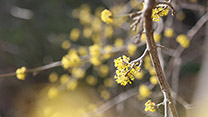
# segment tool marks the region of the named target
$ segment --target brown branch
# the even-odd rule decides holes
[[[151,16],[152,14],[152,10],[156,4],[155,0],[145,0],[144,3],[145,3],[144,8],[143,17],[144,15],[144,26],[146,33],[146,39],[147,47],[149,51],[149,53],[151,57],[152,62],[156,72],[161,90],[167,94],[167,97],[170,102],[169,104],[168,104],[170,108],[170,112],[172,113],[173,117],[178,117],[178,115],[175,107],[173,101],[168,84],[166,80],[165,79],[164,73],[163,73],[159,59],[157,52],[157,47],[154,40],[153,35],[152,20]]]

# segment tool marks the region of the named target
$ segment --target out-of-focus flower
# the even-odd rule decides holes
[[[78,66],[80,63],[80,59],[76,51],[74,50],[70,50],[68,54],[63,57],[62,58],[62,65],[64,69],[67,69],[71,67]]]
[[[27,69],[27,68],[23,66],[23,67],[17,69],[16,71],[16,75],[17,79],[21,80],[25,80]]]
[[[154,85],[158,84],[158,81],[156,76],[154,75],[155,76],[151,76],[150,79],[151,84],[155,84]]]
[[[69,40],[64,40],[61,45],[62,48],[66,50],[70,48],[71,44]]]
[[[139,90],[139,95],[138,99],[140,99],[141,100],[146,98],[150,96],[151,92],[147,86],[145,85],[140,85]]]
[[[69,37],[72,41],[74,41],[78,40],[78,39],[80,35],[80,30],[77,28],[75,28],[71,30]]]
[[[173,37],[174,33],[174,30],[171,28],[166,28],[164,32],[164,36],[168,38],[169,38]]]
[[[128,44],[128,54],[131,56],[133,56],[135,53],[137,49],[137,46],[134,44]]]
[[[49,81],[52,83],[56,82],[58,79],[58,74],[55,72],[51,72],[53,73],[50,73],[49,77]]]
[[[93,85],[93,86],[97,84],[97,79],[93,76],[89,75],[91,76],[87,76],[86,80],[89,85]]]
[[[185,36],[187,35],[181,34],[176,37],[176,41],[184,48],[188,48],[190,44],[190,40]]]

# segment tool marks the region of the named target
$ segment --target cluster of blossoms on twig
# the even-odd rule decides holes
[[[135,67],[131,68],[132,65],[129,63],[130,59],[130,58],[124,55],[123,56],[118,58],[114,60],[115,67],[117,68],[116,72],[115,79],[117,83],[122,85],[125,86],[129,83],[130,84],[132,84],[132,82],[134,79],[134,74],[136,74],[138,72],[139,68],[138,66],[133,66]]]

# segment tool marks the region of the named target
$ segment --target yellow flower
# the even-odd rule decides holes
[[[75,29],[72,29],[69,36],[72,41],[74,41],[78,40],[78,39],[80,35],[80,30],[77,28],[73,28]]]
[[[142,79],[144,75],[145,74],[141,71],[139,72],[138,72],[134,75],[136,79]]]
[[[56,82],[58,79],[58,74],[56,72],[52,72],[49,76],[49,81],[52,83]]]
[[[107,26],[105,26],[104,31],[104,36],[108,38],[112,37],[113,33],[113,27],[109,25]]]
[[[16,75],[17,79],[21,80],[25,80],[27,69],[27,68],[23,66],[23,67],[17,69],[16,71]]]
[[[121,48],[123,45],[124,44],[123,39],[119,38],[117,38],[114,43],[115,46]]]
[[[86,80],[89,85],[93,85],[93,86],[97,84],[97,80],[93,75],[92,77],[91,75],[87,77]]]
[[[169,9],[167,8],[163,10],[163,7],[155,7],[152,11],[152,20],[155,21],[160,21],[160,17],[167,15],[169,11]],[[161,10],[162,10],[162,11],[161,12]]]
[[[185,48],[189,47],[190,43],[190,40],[185,36],[187,35],[181,34],[176,37],[176,41],[184,48]]]
[[[106,9],[104,9],[101,13],[101,20],[108,24],[112,23],[113,21],[112,12]]]
[[[130,58],[124,55],[123,56],[118,58],[114,60],[114,65],[117,69],[116,71],[116,75],[114,77],[117,83],[122,85],[125,86],[129,83],[130,84],[132,84],[132,82],[134,79],[134,74],[137,73],[138,69],[139,71],[139,67],[138,66],[134,66],[130,71],[131,64],[129,62]]]
[[[72,90],[76,89],[76,88],[78,84],[79,83],[75,80],[69,80],[69,82],[67,82],[66,86],[67,90]]]
[[[138,98],[141,100],[147,98],[149,95],[150,97],[151,92],[147,86],[145,85],[140,85],[139,90],[140,95],[139,96]]]
[[[88,52],[87,48],[86,48],[82,46],[78,48],[78,52],[80,56],[83,56],[88,54]]]
[[[137,46],[134,44],[128,44],[128,52],[129,56],[133,56],[137,49]]]
[[[104,81],[104,85],[107,87],[113,87],[114,86],[114,82],[112,78],[106,78]]]
[[[64,40],[61,45],[62,48],[66,50],[70,48],[71,45],[69,40]]]
[[[151,84],[155,84],[154,85],[158,84],[158,81],[156,76],[151,76],[150,79]]]
[[[86,38],[90,38],[92,34],[93,31],[92,28],[88,27],[84,27],[83,32],[83,36]]]
[[[174,33],[174,30],[171,28],[166,28],[164,32],[164,36],[168,38],[169,38],[173,37]]]
[[[85,71],[81,68],[73,68],[71,72],[73,74],[71,75],[79,79],[83,78],[85,74]]]
[[[108,100],[110,97],[110,95],[109,91],[105,90],[102,90],[100,95],[104,100]]]
[[[90,62],[94,65],[96,66],[101,64],[101,61],[99,59],[101,53],[100,46],[97,44],[95,44],[89,47],[89,48],[91,59],[90,57]]]
[[[62,58],[62,65],[64,69],[67,69],[71,67],[78,66],[80,63],[80,59],[76,51],[74,50],[70,50],[68,54],[63,57]]]
[[[157,33],[154,33],[154,38],[155,42],[159,42],[161,38],[161,35]]]
[[[104,47],[104,52],[105,54],[103,56],[104,59],[109,59],[110,58],[112,54],[110,52],[112,51],[113,47],[110,45],[108,45]]]
[[[148,100],[145,104],[145,111],[148,112],[146,111],[155,112],[155,108],[156,104],[150,100]]]
[[[108,75],[109,71],[109,67],[106,65],[101,65],[99,69],[99,75],[102,77],[106,77]]]
[[[70,76],[67,74],[63,74],[62,76],[61,74],[60,81],[61,84],[66,84],[69,80]]]

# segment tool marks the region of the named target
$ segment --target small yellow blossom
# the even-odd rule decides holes
[[[93,86],[97,84],[97,80],[93,75],[92,77],[91,75],[87,77],[86,80],[89,85],[93,85]]]
[[[72,29],[69,36],[72,41],[74,41],[78,40],[78,39],[80,35],[80,30],[77,28],[73,28],[75,29]]]
[[[90,61],[94,66],[98,66],[102,63],[101,62],[98,57],[94,56],[93,55],[90,59]]]
[[[161,39],[161,35],[157,33],[154,33],[154,38],[155,42],[159,42]]]
[[[70,48],[71,44],[69,40],[64,40],[61,45],[62,48],[66,50]]]
[[[92,34],[93,31],[92,28],[88,27],[84,27],[83,32],[83,36],[86,38],[90,38]]]
[[[130,84],[132,84],[132,82],[134,79],[134,74],[137,73],[138,69],[139,71],[139,67],[138,66],[134,66],[130,71],[131,66],[130,62],[129,64],[130,58],[124,55],[123,56],[118,58],[114,60],[114,64],[117,69],[116,71],[116,75],[114,77],[117,83],[122,85],[125,86],[129,83]]]
[[[56,72],[52,72],[49,76],[49,81],[52,83],[56,82],[58,79],[58,74]]]
[[[134,75],[136,79],[142,79],[144,75],[145,74],[141,71],[139,72],[138,72]]]
[[[117,38],[114,43],[115,46],[121,48],[123,45],[124,44],[123,39],[119,38]]]
[[[160,21],[160,17],[167,15],[169,11],[169,9],[167,8],[163,10],[163,7],[155,7],[152,11],[152,20],[155,21]],[[161,12],[161,10],[162,10],[162,11]]]
[[[128,44],[128,52],[129,56],[133,56],[135,53],[137,49],[137,46],[134,44]]]
[[[25,80],[27,69],[27,68],[23,66],[23,67],[17,69],[16,71],[16,75],[17,79],[21,80]]]
[[[155,108],[156,104],[150,100],[148,100],[145,104],[145,111],[148,112],[146,111],[155,112]]]
[[[108,24],[112,23],[113,21],[113,19],[112,12],[106,9],[104,9],[101,13],[101,20]]]
[[[67,82],[66,86],[67,90],[73,90],[77,88],[78,82],[75,80],[69,80],[69,82]]]
[[[87,48],[86,48],[82,46],[78,48],[78,52],[80,56],[83,56],[88,54],[88,52]]]
[[[76,51],[74,50],[70,50],[68,54],[63,57],[62,58],[62,65],[64,69],[67,69],[71,67],[78,66],[80,63],[80,59]]]
[[[104,60],[105,58],[106,60],[110,58],[112,54],[111,53],[111,52],[113,48],[111,45],[108,45],[104,47],[104,52],[105,54],[103,56]]]
[[[104,85],[107,87],[113,87],[114,86],[114,82],[112,78],[106,78],[104,81]]]
[[[112,26],[108,25],[109,26],[105,26],[104,31],[104,36],[108,38],[110,38],[114,35],[113,34],[114,31]]]
[[[92,22],[93,22],[92,25],[93,32],[97,32],[101,31],[102,27],[102,23],[100,19],[96,17],[95,17]]]
[[[53,98],[57,97],[58,93],[58,89],[55,87],[51,87],[48,92],[48,97],[49,99],[53,99]]]
[[[152,67],[148,69],[151,76],[152,75],[156,75],[156,72],[154,68]]]
[[[108,100],[110,98],[110,94],[109,91],[105,90],[102,90],[100,96],[101,94],[101,98],[105,99],[103,100]]]
[[[92,56],[96,56],[96,57],[100,56],[101,52],[101,49],[100,51],[101,47],[97,44],[95,44],[89,47],[90,55]]]
[[[190,44],[190,40],[185,36],[187,35],[181,34],[176,37],[176,41],[184,48],[188,48]]]
[[[137,97],[141,100],[147,98],[149,95],[150,97],[151,92],[147,86],[145,85],[140,85],[139,90],[139,97]]]
[[[173,37],[174,33],[174,30],[171,28],[166,28],[164,32],[164,36],[168,38],[169,38]]]
[[[99,59],[101,52],[101,48],[100,50],[101,47],[97,44],[95,44],[89,47],[90,55],[90,61],[93,65],[97,66],[101,64],[101,61]]]
[[[60,81],[61,84],[66,84],[69,80],[70,76],[67,74],[63,74],[62,76],[61,74]]]
[[[151,84],[155,84],[154,85],[158,84],[158,81],[156,76],[151,76],[150,79]]]
[[[85,74],[85,71],[81,68],[73,68],[71,72],[73,74],[71,75],[79,79],[83,78]]]
[[[109,67],[106,65],[101,65],[99,69],[99,75],[102,77],[106,77],[108,75],[109,71]]]

